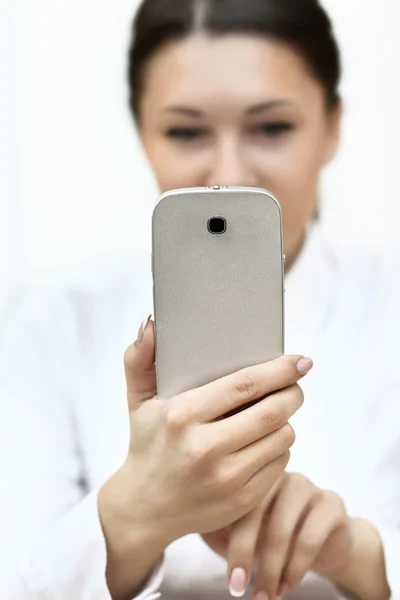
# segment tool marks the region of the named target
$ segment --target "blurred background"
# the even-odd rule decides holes
[[[27,288],[77,280],[90,269],[111,269],[120,260],[126,262],[136,252],[148,252],[150,248],[150,216],[158,192],[142,154],[127,107],[125,77],[125,62],[130,25],[138,0],[0,0],[0,317],[11,300]],[[343,144],[338,160],[326,173],[321,189],[323,225],[330,237],[351,243],[400,249],[400,165],[399,70],[400,40],[397,28],[400,16],[399,0],[382,0],[377,11],[376,3],[363,0],[324,0],[333,18],[344,58],[345,74],[342,90],[346,112]]]

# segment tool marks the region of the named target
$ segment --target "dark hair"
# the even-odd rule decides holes
[[[334,35],[330,19],[318,0],[143,0],[133,24],[132,39],[129,55],[128,75],[130,94],[130,106],[134,116],[138,118],[140,97],[143,90],[144,72],[147,63],[154,53],[170,41],[182,39],[196,31],[202,31],[210,35],[221,35],[235,33],[248,33],[262,35],[289,44],[303,56],[310,70],[325,89],[327,108],[333,108],[340,99],[338,89],[341,76],[341,62],[339,49]]]

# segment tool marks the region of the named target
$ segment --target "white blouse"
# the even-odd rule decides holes
[[[139,323],[152,311],[150,259],[137,260],[103,280],[100,276],[73,290],[63,290],[45,297],[38,293],[23,302],[3,327],[0,343],[0,597],[9,600],[111,600],[105,581],[106,550],[97,512],[97,489],[125,460],[129,439],[123,360],[124,349],[135,339]],[[334,248],[325,242],[318,226],[314,228],[286,283],[286,352],[310,355],[316,363],[312,373],[302,382],[306,403],[291,421],[298,435],[288,470],[301,472],[321,487],[341,493],[350,515],[369,519],[379,527],[385,546],[388,576],[393,598],[400,600],[400,272],[390,257],[358,256],[354,251]],[[229,599],[225,561],[206,546],[199,536],[191,535],[177,541],[166,550],[164,564],[155,570],[139,600],[155,600],[161,594],[165,600]],[[312,574],[288,598],[326,600],[342,597],[331,584]]]

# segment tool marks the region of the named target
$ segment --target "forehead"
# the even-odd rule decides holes
[[[181,41],[171,42],[152,57],[146,69],[145,94],[147,101],[162,105],[174,104],[207,105],[223,104],[231,106],[246,106],[278,97],[306,105],[321,99],[323,92],[320,84],[311,74],[305,61],[288,45],[259,36],[237,35],[214,36],[193,35]]]

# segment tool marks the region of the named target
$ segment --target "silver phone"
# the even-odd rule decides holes
[[[281,356],[284,352],[284,260],[281,210],[277,199],[266,190],[255,188],[214,186],[210,188],[198,188],[174,190],[162,195],[154,209],[152,223],[152,262],[154,289],[154,311],[156,334],[156,366],[159,398],[165,399],[200,386],[249,366],[263,363]]]

